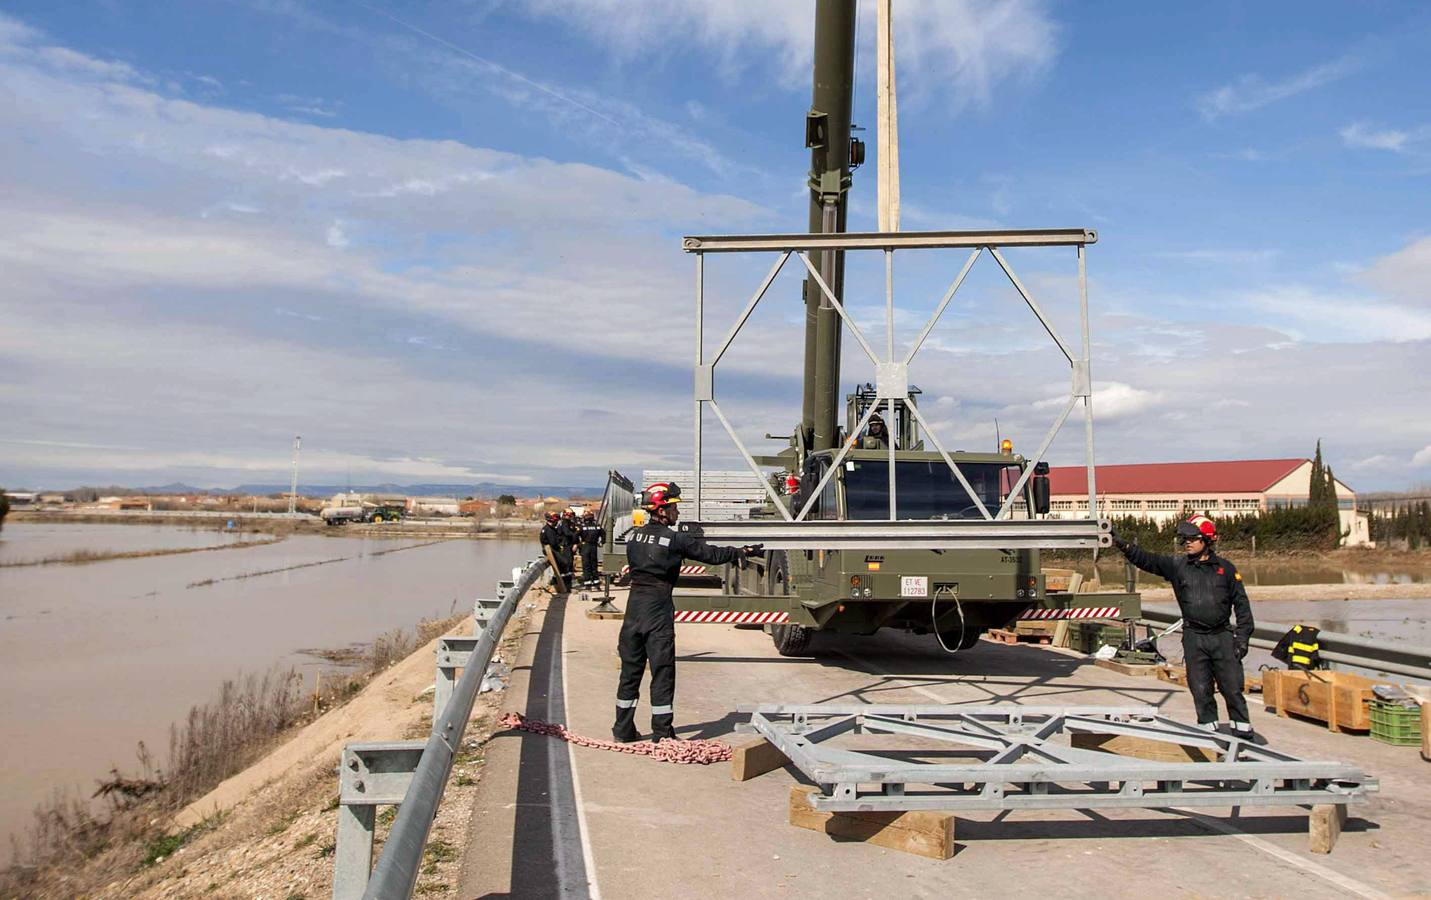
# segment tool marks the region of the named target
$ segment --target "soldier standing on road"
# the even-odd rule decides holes
[[[557,530],[561,540],[562,554],[560,560],[564,575],[569,586],[574,584],[575,558],[575,548],[579,540],[578,530],[575,523],[575,514],[568,508],[561,515]]]
[[[604,532],[592,512],[588,511],[583,515],[579,531],[579,537],[582,560],[583,584],[590,586],[598,584],[598,557],[599,549],[604,539]]]
[[[551,512],[545,515],[545,523],[540,534],[540,542],[544,552],[553,567],[554,572],[563,582],[566,587],[570,588],[570,582],[565,580],[568,576],[564,574],[563,555],[563,539],[560,528],[560,519],[557,513]]]
[[[673,723],[673,706],[675,683],[675,650],[673,589],[679,577],[682,560],[687,558],[711,565],[735,563],[743,566],[746,559],[764,552],[758,544],[740,548],[712,546],[697,536],[674,530],[679,516],[680,488],[674,483],[657,482],[649,486],[642,494],[642,507],[651,513],[648,522],[628,535],[627,550],[631,587],[618,645],[621,664],[613,736],[620,742],[640,741],[634,722],[641,680],[649,659],[651,674],[652,740],[676,739]]]
[[[1252,728],[1243,692],[1244,678],[1242,660],[1247,654],[1254,621],[1242,578],[1233,564],[1215,553],[1216,526],[1207,516],[1195,515],[1177,526],[1177,539],[1185,548],[1184,556],[1152,554],[1113,535],[1113,544],[1138,568],[1169,580],[1183,616],[1183,647],[1188,687],[1195,703],[1199,725],[1265,744]],[[1231,721],[1230,726],[1218,725],[1214,682],[1223,699]]]

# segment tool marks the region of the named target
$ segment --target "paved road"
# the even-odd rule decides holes
[[[731,782],[728,766],[691,767],[569,746],[546,737],[500,734],[490,743],[464,860],[461,896],[660,898],[703,894],[712,897],[1000,896],[1043,892],[1064,897],[1104,897],[1155,892],[1164,896],[1296,896],[1300,898],[1431,895],[1431,768],[1414,749],[1387,747],[1363,737],[1333,735],[1308,723],[1268,716],[1254,703],[1254,723],[1279,747],[1307,758],[1352,761],[1381,778],[1382,795],[1358,808],[1333,855],[1308,854],[1305,810],[1253,810],[1234,820],[1226,809],[1204,809],[1212,824],[1175,810],[971,813],[957,822],[958,851],[952,860],[935,861],[791,827],[787,822],[788,788],[802,778],[790,768],[744,783]],[[824,640],[812,659],[782,659],[763,633],[725,626],[691,625],[678,628],[677,724],[683,737],[730,737],[741,702],[1149,704],[1191,721],[1191,703],[1182,690],[1152,679],[1121,676],[1062,652],[987,643],[951,658],[932,639],[888,632],[872,638]],[[558,598],[535,618],[510,689],[508,707],[538,718],[563,718],[579,734],[608,735],[618,664],[614,649],[619,622],[587,620],[583,602]],[[644,697],[637,724],[649,719]]]

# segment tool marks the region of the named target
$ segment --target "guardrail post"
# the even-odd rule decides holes
[[[435,678],[433,723],[435,727],[452,695],[456,681],[456,671],[466,667],[472,653],[480,639],[481,626],[474,636],[445,636],[440,638],[436,650],[436,673]],[[479,605],[485,601],[478,600]]]
[[[338,823],[334,854],[333,900],[352,900],[363,897],[371,872],[377,806],[399,805],[407,792],[425,745],[423,741],[351,743],[343,748],[339,769],[339,798]]]

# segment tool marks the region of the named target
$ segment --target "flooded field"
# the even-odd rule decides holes
[[[0,658],[5,660],[0,699],[7,763],[0,771],[0,847],[27,822],[34,806],[57,789],[89,790],[111,765],[132,766],[135,744],[142,739],[162,759],[170,725],[194,704],[209,700],[223,680],[241,672],[261,672],[277,664],[301,667],[309,684],[322,661],[299,651],[362,643],[395,628],[411,628],[418,619],[468,610],[477,595],[491,596],[497,581],[536,552],[532,541],[390,540],[298,535],[264,546],[73,565],[0,568]],[[0,531],[0,559],[33,558],[82,551],[122,551],[216,545],[240,539],[223,533],[162,526],[13,524]]]
[[[1249,586],[1299,585],[1306,584],[1427,584],[1431,596],[1431,567],[1410,563],[1333,565],[1315,560],[1295,559],[1250,559],[1234,554],[1228,554]],[[1097,572],[1106,585],[1122,585],[1125,577],[1125,564],[1120,555],[1113,551],[1100,562]],[[1162,585],[1162,581],[1154,576],[1140,575],[1140,583]],[[1077,568],[1088,574],[1092,568],[1085,563]]]
[[[222,546],[268,538],[262,534],[221,530],[212,524],[194,528],[167,526],[111,524],[86,524],[82,525],[12,522],[0,532],[0,567],[53,559],[79,553],[111,554]]]

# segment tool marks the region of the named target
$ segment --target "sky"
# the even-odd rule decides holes
[[[63,3],[7,0],[0,20],[0,486],[287,483],[293,436],[303,435],[302,480],[601,485],[608,469],[690,468],[695,261],[681,250],[681,236],[803,231],[814,3],[593,0],[402,2],[395,0],[99,0]],[[895,8],[903,230],[1090,227],[1099,233],[1087,254],[1098,463],[1309,456],[1319,438],[1338,477],[1362,492],[1431,483],[1431,51],[1431,7],[1415,2],[1133,4],[900,0]],[[997,433],[1032,452],[1069,396],[1070,367],[988,254],[979,259],[910,368],[925,414],[947,449],[992,450]],[[795,262],[784,268],[715,371],[720,409],[752,452],[774,452],[799,417],[803,317]],[[918,333],[968,254],[944,249],[895,254],[896,343]],[[1009,250],[1005,259],[1069,343],[1078,344],[1076,258],[1062,248]],[[774,258],[721,255],[706,260],[705,352],[717,348]],[[850,254],[848,307],[872,345],[884,348],[883,259]],[[873,7],[861,6],[854,117],[874,146]],[[874,166],[854,173],[850,229],[876,229]],[[704,417],[706,466],[741,465],[718,420]],[[1054,464],[1083,461],[1083,431],[1075,419],[1049,449]],[[843,387],[873,379],[871,363],[846,334]]]

